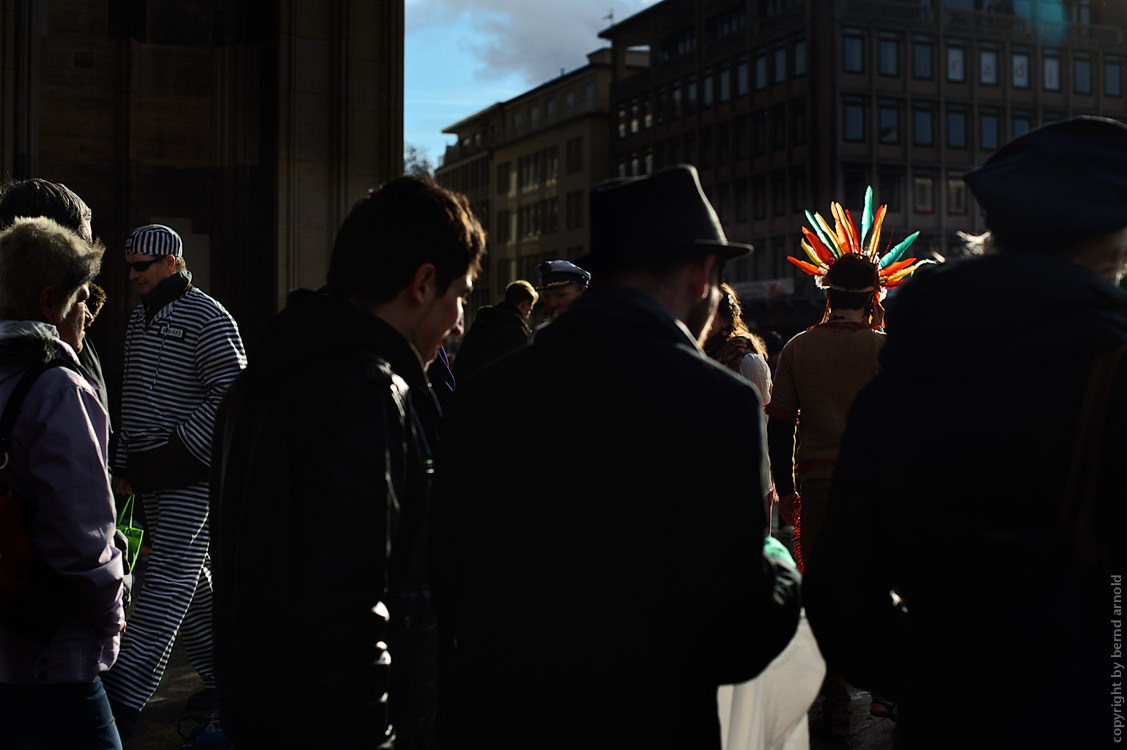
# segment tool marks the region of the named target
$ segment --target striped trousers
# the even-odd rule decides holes
[[[152,550],[148,557],[141,589],[122,637],[119,656],[113,668],[103,676],[106,691],[110,698],[129,708],[140,710],[157,689],[178,635],[186,649],[193,668],[203,677],[205,687],[215,687],[212,645],[212,588],[209,557],[208,484],[204,482],[181,489],[143,493],[148,527],[153,535]]]

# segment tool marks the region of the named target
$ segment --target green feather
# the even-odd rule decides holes
[[[824,245],[836,256],[837,241],[826,235],[820,225],[809,210],[805,210],[805,215],[809,223],[813,228],[815,232]]]
[[[878,268],[882,269],[895,262],[902,256],[904,252],[914,241],[919,236],[920,232],[916,231],[894,247],[886,254],[881,259]]]
[[[865,195],[865,200],[862,220],[860,244],[861,248],[867,247],[868,243],[868,234],[873,225],[874,214],[873,209],[873,192],[871,186],[868,186]]]

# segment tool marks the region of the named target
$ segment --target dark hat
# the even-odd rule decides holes
[[[1029,249],[1051,250],[1065,247],[1077,241],[1111,233],[1127,227],[1127,126],[1116,120],[1092,117],[1079,117],[1045,125],[1025,133],[1004,146],[981,167],[967,174],[964,179],[986,213],[985,221],[999,243],[1010,250]]]
[[[176,231],[164,225],[151,224],[134,229],[125,242],[125,253],[158,256],[171,256],[182,257],[183,253],[183,244],[181,238]]]
[[[591,280],[591,274],[568,260],[552,260],[539,263],[535,269],[538,279],[537,291],[573,284],[586,288]]]
[[[654,261],[686,259],[714,253],[727,260],[747,253],[753,249],[750,244],[728,242],[716,213],[701,189],[697,170],[692,165],[677,165],[656,172],[648,177],[607,180],[592,190],[590,204],[591,242],[590,260],[596,272],[604,268],[618,270],[639,266]]]

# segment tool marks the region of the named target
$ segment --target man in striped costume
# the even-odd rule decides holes
[[[126,262],[143,300],[132,313],[126,335],[120,440],[115,460],[115,490],[125,494],[137,492],[143,499],[153,541],[143,586],[124,636],[119,661],[104,681],[122,734],[129,734],[145,704],[157,688],[178,633],[183,637],[191,662],[204,681],[205,691],[189,701],[202,710],[215,704],[211,630],[212,592],[209,566],[208,477],[215,412],[228,387],[246,366],[246,356],[236,323],[220,303],[193,286],[183,258],[183,242],[177,232],[161,224],[136,228],[125,242]]]

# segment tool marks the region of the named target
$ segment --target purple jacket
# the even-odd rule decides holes
[[[2,478],[19,495],[31,501],[37,509],[31,531],[33,550],[62,578],[65,606],[52,635],[36,638],[16,633],[0,619],[0,684],[28,684],[87,683],[114,663],[124,622],[123,597],[123,565],[120,552],[113,544],[115,512],[107,471],[108,419],[90,382],[69,368],[55,367],[42,374],[30,390],[12,429],[11,461]],[[57,338],[54,326],[30,321],[0,321],[0,409],[29,365],[50,355],[76,360],[73,350]]]

